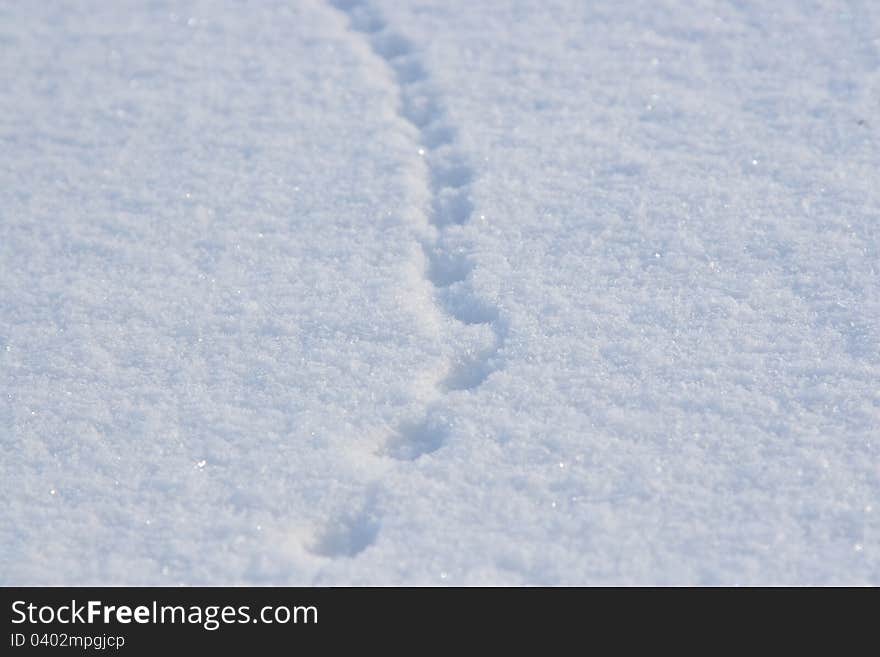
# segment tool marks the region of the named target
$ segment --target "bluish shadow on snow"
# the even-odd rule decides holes
[[[317,536],[309,551],[317,555],[332,558],[338,558],[342,557],[351,558],[357,555],[374,543],[378,535],[380,527],[379,519],[371,503],[367,503],[364,507],[353,512],[349,511],[330,521]]]
[[[385,444],[380,453],[399,460],[414,460],[440,449],[447,440],[450,430],[448,423],[444,419],[430,416],[417,422],[404,424],[397,433]]]

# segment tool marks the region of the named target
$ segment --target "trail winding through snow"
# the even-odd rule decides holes
[[[449,122],[441,99],[433,87],[415,45],[391,27],[374,7],[359,0],[331,0],[330,5],[345,15],[353,38],[365,40],[378,65],[386,68],[395,86],[393,92],[398,98],[398,116],[413,127],[418,140],[413,145],[425,164],[415,177],[424,187],[422,196],[428,199],[422,218],[429,229],[420,241],[425,260],[424,273],[439,312],[447,317],[454,328],[464,334],[463,347],[450,359],[447,369],[434,382],[433,391],[414,420],[406,421],[397,426],[377,448],[376,456],[397,461],[413,461],[441,449],[450,437],[453,420],[443,401],[450,393],[475,390],[498,368],[498,355],[503,345],[505,332],[498,308],[477,296],[472,288],[470,276],[475,266],[462,239],[461,228],[471,220],[474,210],[469,191],[475,174],[456,142],[456,128]],[[312,553],[331,558],[351,558],[363,551],[377,539],[381,522],[376,501],[379,489],[373,484],[360,505],[343,511],[320,531],[311,546]]]
[[[418,151],[427,164],[427,185],[430,195],[430,206],[425,209],[427,221],[433,229],[433,237],[423,240],[422,247],[426,260],[426,277],[433,287],[435,300],[442,310],[462,325],[473,328],[478,345],[464,350],[453,359],[447,373],[436,382],[436,399],[428,404],[423,417],[415,422],[403,424],[380,449],[380,453],[395,459],[412,460],[441,448],[450,432],[449,422],[441,408],[442,399],[448,392],[475,389],[497,368],[496,360],[504,338],[498,310],[475,295],[468,279],[475,266],[464,248],[457,244],[457,228],[469,222],[474,211],[469,189],[475,175],[466,157],[456,145],[456,128],[448,122],[441,99],[435,91],[414,45],[385,22],[381,14],[368,4],[357,0],[335,0],[330,4],[347,15],[351,30],[366,39],[372,52],[391,70],[400,99],[400,116],[415,128],[419,138]]]

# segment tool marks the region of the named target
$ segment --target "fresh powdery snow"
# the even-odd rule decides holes
[[[880,584],[880,4],[871,0],[626,0],[622,1],[296,0],[266,2],[53,0],[0,5],[0,584],[506,584]]]

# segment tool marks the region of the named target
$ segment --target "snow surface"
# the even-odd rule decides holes
[[[262,2],[52,0],[0,5],[0,584],[880,584],[880,4],[869,1],[668,0],[499,2],[358,0]]]

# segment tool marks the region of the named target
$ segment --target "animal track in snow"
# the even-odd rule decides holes
[[[312,553],[316,555],[330,558],[353,557],[360,553],[375,542],[378,535],[380,525],[378,516],[374,509],[373,496],[368,496],[366,503],[362,508],[355,507],[354,511],[346,510],[336,517],[330,520],[316,536],[309,548]]]
[[[380,451],[380,454],[400,460],[414,460],[426,454],[432,453],[442,447],[446,440],[451,429],[445,418],[433,416],[428,413],[423,419],[412,423],[406,423],[399,428],[398,432],[389,439]]]
[[[429,207],[425,209],[427,221],[436,229],[435,237],[422,240],[422,246],[426,260],[426,278],[433,285],[436,304],[443,312],[470,330],[479,341],[479,346],[469,347],[452,359],[447,373],[437,381],[435,398],[427,404],[421,418],[401,425],[379,450],[378,454],[401,460],[413,460],[441,449],[451,431],[449,421],[439,410],[443,395],[449,392],[471,390],[483,383],[497,368],[497,356],[503,341],[498,309],[472,292],[471,276],[475,264],[461,246],[455,246],[454,231],[469,221],[473,212],[470,189],[475,174],[456,144],[456,130],[448,121],[440,98],[433,88],[418,51],[411,41],[391,28],[380,14],[366,0],[330,0],[333,6],[348,16],[350,29],[364,37],[373,52],[392,72],[400,102],[399,115],[416,129],[418,136],[418,151],[424,158],[428,171],[425,183],[430,195]]]

